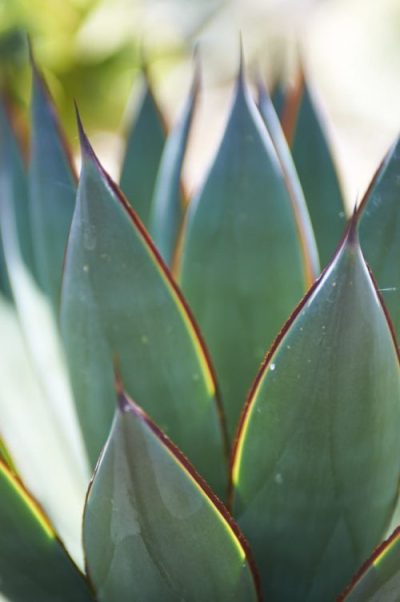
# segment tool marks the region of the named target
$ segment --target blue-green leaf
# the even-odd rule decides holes
[[[61,347],[58,328],[49,301],[38,287],[33,277],[31,268],[32,252],[29,248],[29,208],[21,159],[15,137],[9,125],[0,121],[3,145],[0,145],[0,229],[7,269],[15,305],[7,310],[3,302],[0,307],[2,335],[0,353],[1,357],[0,416],[1,430],[20,472],[30,489],[40,500],[75,557],[79,559],[80,545],[80,522],[83,502],[89,477],[86,460]],[[50,445],[51,454],[45,454]],[[49,476],[56,470],[50,481]]]
[[[303,73],[301,72],[297,86],[288,97],[285,113],[286,124],[284,127],[307,203],[317,243],[321,265],[325,266],[331,258],[343,233],[345,222],[345,211],[343,198],[334,164],[324,128],[323,120]]]
[[[179,120],[170,133],[167,139],[162,156],[153,197],[149,221],[149,231],[164,261],[171,267],[177,245],[179,232],[183,217],[183,204],[181,182],[181,175],[184,158],[199,91],[199,68],[197,64],[191,88]]]
[[[27,176],[24,163],[22,157],[15,134],[10,123],[10,119],[4,107],[0,105],[0,178],[4,179],[8,177],[10,180],[10,185],[13,189],[15,219],[19,244],[23,261],[32,274],[34,272],[34,263],[31,228],[30,217],[30,208]]]
[[[400,186],[400,140],[397,139],[388,152],[376,173],[364,197],[359,209],[360,219],[360,241],[367,261],[373,272],[393,322],[398,339],[400,335]]]
[[[257,589],[246,545],[228,513],[202,481],[182,454],[139,407],[121,392],[119,396],[119,406],[107,444],[100,458],[88,496],[84,519],[84,545],[88,571],[95,588],[99,602],[129,602],[133,600],[173,602],[184,599],[193,602],[214,601],[250,602],[258,600]]]
[[[156,179],[165,140],[165,128],[163,119],[151,89],[146,71],[144,70],[142,95],[132,127],[128,135],[127,144],[121,173],[120,184],[122,190],[133,206],[136,212],[146,227],[148,227],[149,217],[152,199],[154,195]]]
[[[341,592],[356,570],[382,538],[391,518],[397,498],[400,473],[400,369],[396,346],[380,300],[360,250],[354,219],[344,241],[331,264],[300,304],[274,344],[253,386],[241,423],[233,459],[234,514],[251,545],[260,570],[266,599],[294,602],[332,600]]]
[[[398,528],[390,537],[387,541],[383,542],[375,551],[371,557],[363,566],[354,578],[350,585],[338,600],[338,602],[395,602],[399,599],[400,585],[400,528]]]
[[[216,395],[215,380],[202,342],[187,306],[139,219],[101,166],[81,128],[83,162],[76,207],[67,250],[62,294],[61,323],[75,397],[90,457],[94,464],[109,432],[114,411],[114,381],[112,363],[117,358],[129,394],[142,405],[188,456],[202,475],[222,494],[226,484],[224,441]]]
[[[33,83],[31,107],[32,117],[31,144],[31,154],[29,172],[29,186],[33,247],[38,280],[41,287],[49,297],[56,312],[58,312],[61,285],[62,269],[67,239],[74,209],[76,189],[76,179],[71,158],[56,115],[55,109],[45,84],[34,63],[32,70]]]
[[[233,434],[248,390],[266,350],[273,340],[310,283],[310,268],[304,254],[307,250],[300,239],[298,226],[284,178],[276,153],[260,116],[249,94],[241,70],[236,87],[233,104],[222,140],[210,170],[200,191],[190,204],[183,239],[181,263],[178,279],[199,323],[215,365],[227,415],[229,431]]]
[[[85,602],[93,600],[88,584],[71,561],[49,522],[35,502],[29,495],[20,482],[0,459],[0,597],[5,596],[7,600],[19,602]]]
[[[297,226],[300,231],[300,240],[303,246],[304,244],[303,255],[306,267],[309,271],[308,276],[309,283],[313,282],[320,272],[319,265],[319,258],[313,231],[307,206],[295,166],[283,131],[272,101],[268,94],[266,88],[259,79],[258,82],[258,106],[262,117],[275,148],[295,214]]]

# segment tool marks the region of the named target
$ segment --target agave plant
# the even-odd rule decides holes
[[[128,138],[119,187],[101,165],[78,117],[82,164],[79,183],[48,91],[38,68],[32,62],[31,139],[28,168],[21,157],[12,107],[3,105],[0,116],[0,320],[2,331],[0,388],[0,595],[11,601],[97,600],[101,602],[148,601],[253,601],[399,600],[400,596],[399,530],[384,542],[396,522],[400,468],[400,371],[396,336],[399,330],[400,154],[398,142],[390,149],[348,225],[337,176],[313,94],[303,74],[277,112],[261,80],[256,101],[249,91],[241,65],[225,130],[202,186],[190,199],[183,186],[181,172],[200,88],[198,66],[179,122],[168,132],[145,70],[143,96]]]

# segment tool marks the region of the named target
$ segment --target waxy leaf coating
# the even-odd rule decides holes
[[[121,189],[130,201],[138,215],[146,227],[148,227],[150,209],[155,187],[156,178],[165,140],[165,132],[163,120],[150,86],[146,72],[143,76],[143,85],[142,96],[132,128],[128,136],[127,145],[123,162],[120,183]]]
[[[30,211],[27,178],[23,161],[16,137],[10,123],[10,119],[5,106],[0,105],[0,179],[1,203],[4,204],[4,196],[12,193],[14,200],[13,208],[20,249],[25,266],[33,273],[34,267],[31,227],[30,222]],[[3,247],[0,243],[0,280],[5,286],[0,288],[10,297],[12,296],[6,265]]]
[[[196,105],[199,91],[199,68],[197,64],[191,88],[180,117],[177,123],[169,134],[163,152],[156,181],[149,219],[149,231],[162,257],[168,266],[172,266],[174,255],[178,242],[178,237],[183,218],[183,205],[181,179],[182,168]]]
[[[390,520],[396,502],[400,472],[400,372],[396,346],[384,311],[359,247],[354,219],[346,237],[333,261],[299,306],[271,350],[255,382],[243,415],[233,459],[234,515],[251,545],[260,571],[266,598],[275,600],[308,601],[331,600],[341,592],[356,570],[382,538]]]
[[[372,556],[365,564],[357,574],[352,583],[346,591],[338,600],[338,602],[395,602],[399,599],[400,585],[400,529],[397,529],[391,536],[391,537],[377,548]]]
[[[17,479],[0,459],[0,598],[2,594],[12,601],[25,602],[39,601],[44,602],[85,602],[93,599],[88,586],[83,576],[73,564],[44,515]]]
[[[206,488],[185,458],[144,413],[121,392],[119,396],[119,406],[107,444],[100,458],[88,495],[84,518],[84,544],[88,574],[93,582],[99,602],[129,602],[133,600],[173,602],[178,600],[227,602],[250,602],[258,599],[255,581],[249,563],[247,548],[232,520],[221,504]]]
[[[345,211],[344,204],[337,175],[324,130],[322,120],[303,73],[301,72],[297,86],[289,97],[283,115],[283,124],[307,203],[317,243],[321,265],[324,268],[330,260],[341,238],[345,224]]]
[[[62,295],[61,324],[75,397],[90,457],[94,464],[109,432],[114,411],[114,387],[113,362],[117,361],[127,390],[177,443],[203,476],[222,494],[225,487],[225,445],[214,379],[203,345],[183,299],[137,216],[100,165],[81,128],[83,162],[76,207],[67,250]]]
[[[69,153],[56,116],[55,110],[44,82],[35,65],[33,63],[33,85],[31,106],[32,116],[31,143],[31,154],[29,170],[29,186],[33,247],[38,280],[43,290],[49,297],[58,316],[63,262],[68,234],[75,205],[76,179]]]
[[[237,83],[233,103],[224,135],[204,185],[189,207],[182,249],[182,261],[178,279],[203,333],[215,366],[227,415],[229,431],[233,435],[248,390],[266,350],[306,289],[307,269],[303,262],[302,248],[290,199],[274,148],[258,112],[250,97],[241,71]]]
[[[320,272],[318,253],[309,214],[304,196],[295,166],[283,131],[273,103],[260,79],[258,82],[258,107],[272,141],[274,145],[285,180],[286,185],[292,204],[293,210],[295,214],[300,240],[302,244],[303,259],[306,270],[309,285],[311,285]]]
[[[359,208],[360,230],[360,242],[367,262],[373,272],[394,325],[398,340],[400,335],[400,140],[398,139],[389,150],[370,185]]]

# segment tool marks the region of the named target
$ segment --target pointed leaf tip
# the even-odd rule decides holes
[[[244,53],[243,36],[241,31],[239,34],[239,73],[243,75],[244,69]]]
[[[243,39],[242,34],[240,31],[239,38],[239,66],[237,78],[237,83],[238,87],[244,87],[245,85],[245,61],[244,54]]]
[[[61,323],[73,388],[91,461],[94,465],[107,434],[115,411],[115,372],[120,372],[128,392],[173,438],[219,491],[225,486],[224,433],[219,427],[219,403],[216,396],[214,376],[205,350],[187,306],[143,225],[126,199],[93,155],[96,164],[91,159],[83,163],[75,213],[66,254],[61,307]],[[160,352],[163,357],[163,379],[148,378],[160,364]],[[81,126],[81,143],[84,150],[93,153]],[[125,401],[121,399],[120,410],[126,411]],[[118,359],[117,371],[112,366],[113,360]],[[140,290],[144,295],[136,296],[133,290]],[[202,442],[207,439],[207,450],[203,449]],[[175,354],[171,354],[172,340]],[[142,297],[152,301],[144,303]],[[158,319],[154,320],[155,307]],[[135,364],[135,373],[130,369]]]
[[[89,158],[93,159],[96,164],[99,164],[97,157],[85,131],[77,103],[74,101],[76,116],[78,130],[81,150],[82,154],[82,158]]]
[[[311,599],[332,599],[350,578],[352,573],[382,536],[392,512],[398,489],[399,461],[398,425],[400,418],[399,363],[390,328],[358,245],[357,220],[353,215],[341,245],[321,277],[306,295],[274,343],[252,388],[240,428],[232,463],[232,478],[235,489],[233,501],[234,515],[249,539],[263,577],[266,598],[298,600]],[[342,517],[353,521],[351,533]],[[330,570],[335,558],[335,576]],[[313,572],[318,562],[318,578]],[[299,478],[302,483],[301,494],[298,487]]]
[[[230,515],[208,487],[182,453],[146,414],[137,414],[133,402],[128,411],[116,416],[109,438],[97,466],[88,494],[84,515],[83,537],[87,569],[95,588],[99,602],[107,600],[130,600],[133,595],[142,599],[165,599],[186,598],[197,602],[210,598],[221,602],[226,599],[238,602],[259,600],[257,577],[244,539]],[[111,554],[115,561],[108,563]]]

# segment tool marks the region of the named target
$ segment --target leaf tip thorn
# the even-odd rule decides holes
[[[239,35],[239,60],[238,81],[241,86],[245,85],[244,84],[244,73],[245,69],[244,62],[244,56],[243,39],[242,32],[240,32]]]
[[[74,100],[74,104],[75,108],[77,124],[78,128],[80,144],[83,156],[90,157],[96,159],[94,151],[91,145],[84,129],[78,106],[76,100]]]

